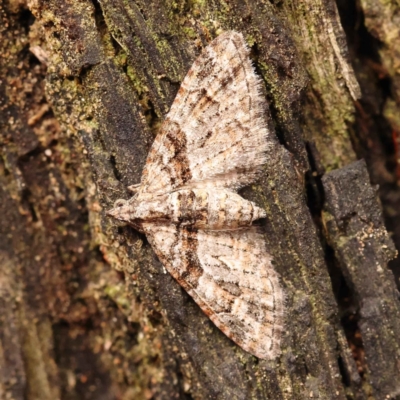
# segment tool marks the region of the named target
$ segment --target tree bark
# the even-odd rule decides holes
[[[37,400],[84,399],[400,399],[400,318],[399,299],[394,276],[400,276],[397,259],[388,270],[388,262],[396,257],[395,244],[400,247],[400,192],[399,185],[400,103],[399,4],[375,0],[347,1],[317,0],[270,2],[262,0],[202,1],[42,0],[0,0],[1,25],[0,98],[1,149],[0,232],[0,398]],[[288,298],[281,357],[273,361],[260,360],[242,350],[217,329],[160,264],[143,235],[128,227],[118,226],[104,215],[116,199],[130,197],[126,187],[139,182],[147,153],[189,67],[204,46],[219,33],[230,28],[242,32],[250,47],[256,70],[263,79],[276,135],[274,164],[266,165],[262,179],[240,193],[266,208],[265,239]]]

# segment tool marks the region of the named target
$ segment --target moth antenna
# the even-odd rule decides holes
[[[127,187],[128,191],[134,194],[137,192],[141,185],[140,183],[132,185],[131,185]]]

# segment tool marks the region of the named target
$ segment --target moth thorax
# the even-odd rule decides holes
[[[265,212],[252,202],[244,199],[234,192],[224,189],[217,189],[208,188],[204,189],[181,190],[171,194],[171,199],[173,214],[173,222],[197,227],[205,229],[215,230],[232,229],[251,225],[254,220],[261,218],[265,216]]]
[[[171,210],[170,204],[168,201],[168,195],[163,195],[161,196],[157,196],[150,199],[139,202],[134,204],[134,210],[133,219],[137,220],[146,221],[168,220],[170,218]]]

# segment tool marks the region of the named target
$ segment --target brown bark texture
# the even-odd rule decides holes
[[[113,399],[400,399],[400,308],[397,286],[400,270],[396,249],[400,247],[400,4],[398,0],[209,0],[0,0],[0,124],[1,130],[0,193],[0,399],[32,400]],[[265,240],[288,297],[281,356],[273,361],[260,360],[244,351],[220,332],[164,269],[147,242],[145,236],[128,227],[118,225],[104,215],[116,199],[130,197],[126,187],[139,182],[148,151],[186,73],[201,49],[221,32],[233,29],[244,33],[257,73],[262,77],[276,136],[274,165],[267,165],[260,181],[240,193],[266,208]]]

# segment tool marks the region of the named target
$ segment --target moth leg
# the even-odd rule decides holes
[[[136,193],[138,190],[141,184],[139,183],[137,184],[131,185],[127,187],[128,191],[130,191],[132,193]]]

